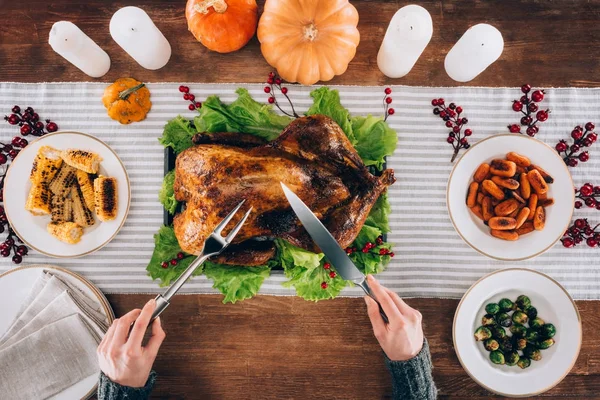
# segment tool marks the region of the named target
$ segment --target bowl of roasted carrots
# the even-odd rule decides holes
[[[460,237],[470,246],[479,252],[491,258],[510,261],[522,260],[534,257],[551,248],[563,235],[571,220],[575,198],[572,178],[565,163],[555,150],[541,141],[525,136],[510,134],[500,134],[480,141],[469,149],[455,165],[449,177],[447,193],[447,206],[451,221]]]
[[[45,255],[62,258],[77,257],[92,253],[105,245],[116,236],[127,216],[130,200],[130,184],[124,165],[114,151],[106,144],[93,136],[76,132],[58,132],[43,136],[23,149],[12,162],[5,179],[4,194],[5,212],[13,230],[29,247]]]

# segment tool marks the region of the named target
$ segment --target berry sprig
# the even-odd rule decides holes
[[[323,264],[323,268],[327,271],[328,271],[328,276],[330,279],[334,279],[337,275],[336,272],[331,270],[331,265],[328,261]],[[323,289],[327,289],[329,285],[328,284],[325,280],[321,284],[321,288]]]
[[[28,107],[22,112],[21,108],[16,104],[12,109],[12,114],[3,118],[11,125],[16,125],[20,126],[20,133],[24,136],[30,135],[37,136],[42,136],[48,133],[56,132],[58,128],[57,124],[48,119],[45,120],[46,124],[40,120],[40,116],[32,107]]]
[[[196,98],[194,94],[190,93],[190,90],[188,86],[185,86],[181,85],[180,87],[179,85],[179,92],[183,93],[183,99],[189,101],[188,110],[193,111],[202,107],[202,103],[195,100]]]
[[[385,118],[384,116],[384,121],[386,121],[389,116],[394,114],[395,112],[394,108],[391,108],[390,105],[391,104],[393,100],[391,96],[389,95],[392,93],[392,89],[388,87],[384,89],[384,91],[385,95],[383,99],[384,112]]]
[[[299,117],[295,110],[292,102],[288,95],[288,88],[283,86],[282,85],[283,81],[278,75],[273,72],[270,72],[267,79],[266,84],[267,84],[264,88],[265,93],[269,94],[268,103],[273,104],[284,114],[290,117],[300,118]],[[282,108],[277,100],[275,93],[277,89],[287,100],[290,106],[292,111],[291,113],[287,112]]]
[[[0,255],[5,258],[10,256],[12,251],[14,254],[12,258],[12,262],[19,265],[22,261],[24,256],[28,255],[28,249],[25,245],[16,243],[22,243],[22,242],[15,233],[9,225],[8,228],[8,235],[4,242],[0,243]],[[4,212],[4,208],[0,206],[0,233],[4,232],[4,224],[6,220],[6,216]]]
[[[170,266],[168,265],[175,266],[178,264],[179,260],[181,260],[185,257],[184,253],[180,252],[175,256],[177,257],[167,261],[163,261],[160,266],[164,269],[166,269]]]
[[[430,102],[434,108],[433,113],[445,121],[446,127],[453,129],[448,134],[447,142],[453,146],[454,150],[451,160],[453,163],[461,148],[468,149],[470,145],[467,138],[473,134],[472,129],[465,129],[463,133],[462,129],[468,124],[468,119],[461,116],[463,109],[461,106],[456,106],[455,103],[450,103],[446,108],[445,101],[442,97],[438,99],[434,99]]]
[[[360,251],[365,254],[369,253],[380,256],[384,256],[386,255],[392,257],[396,255],[388,249],[384,247],[379,248],[383,243],[383,238],[384,237],[380,236],[376,239],[376,243],[367,242]],[[348,247],[344,250],[348,256],[359,251],[356,247]]]
[[[587,207],[594,208],[600,211],[600,186],[594,186],[590,183],[586,183],[580,188],[575,190],[575,194],[577,199],[574,205],[575,209],[581,209],[584,203]]]
[[[520,120],[520,124],[513,124],[508,126],[509,132],[522,134],[521,130],[521,126],[527,126],[525,133],[531,137],[534,137],[539,131],[538,122],[545,122],[548,118],[550,113],[550,109],[543,110],[539,110],[539,104],[544,98],[545,94],[544,90],[536,90],[531,93],[531,97],[529,94],[532,88],[529,84],[525,84],[520,88],[523,94],[519,100],[514,100],[512,106],[513,111],[518,112],[523,114]]]
[[[564,247],[571,248],[576,246],[585,240],[588,247],[595,248],[600,247],[600,224],[599,224],[592,228],[587,219],[580,219],[582,218],[576,220],[572,226],[567,229],[562,238],[561,241]]]
[[[597,134],[593,132],[595,125],[591,122],[585,123],[585,130],[580,126],[576,126],[571,133],[571,136],[574,141],[569,147],[566,140],[560,140],[555,147],[558,153],[562,156],[565,163],[571,167],[576,167],[579,161],[586,162],[589,160],[589,151],[581,151],[584,147],[589,147],[597,141]],[[564,152],[564,156],[560,154]]]

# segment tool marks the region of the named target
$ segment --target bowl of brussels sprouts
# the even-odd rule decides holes
[[[454,346],[459,360],[466,371],[475,381],[488,390],[505,396],[518,397],[542,393],[559,383],[568,373],[577,359],[581,344],[581,323],[578,311],[568,292],[556,281],[544,274],[528,269],[512,268],[493,272],[480,279],[466,292],[457,308],[453,329]]]

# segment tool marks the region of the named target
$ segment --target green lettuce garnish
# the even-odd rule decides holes
[[[204,263],[204,272],[207,277],[213,281],[213,287],[219,290],[225,296],[222,303],[235,303],[236,301],[243,300],[254,297],[260,288],[263,282],[270,274],[271,268],[267,266],[247,267],[249,266],[235,266],[216,264],[208,261]]]
[[[353,133],[356,139],[354,146],[366,166],[375,165],[380,171],[385,161],[385,157],[393,154],[397,143],[397,135],[381,117],[375,117],[370,115],[366,117],[353,117],[351,121]]]
[[[159,142],[165,147],[170,147],[177,153],[178,153],[192,146],[192,137],[197,131],[190,121],[178,115],[177,117],[167,122],[164,128],[162,137],[159,138]]]
[[[165,209],[172,215],[174,214],[178,204],[178,202],[175,198],[173,184],[174,186],[175,174],[175,170],[170,170],[165,176],[163,180],[162,186],[159,193],[159,200]]]
[[[333,119],[342,129],[352,144],[356,145],[356,139],[354,135],[349,111],[341,105],[339,94],[338,90],[332,90],[327,87],[322,87],[312,91],[310,94],[314,101],[313,105],[308,110],[305,114],[309,116],[312,115],[321,114],[325,115]]]
[[[168,262],[173,259],[177,259],[178,253],[182,252],[172,227],[162,226],[154,236],[155,246],[151,259],[146,269],[152,279],[160,279],[160,286],[167,286],[180,275],[191,263],[197,257],[192,255],[185,255],[183,259],[179,260],[176,266],[169,265],[167,268],[162,268],[162,262]],[[194,276],[202,274],[203,266],[199,266],[194,273]]]

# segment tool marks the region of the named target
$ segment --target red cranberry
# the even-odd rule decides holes
[[[13,125],[17,125],[20,121],[20,118],[15,114],[11,114],[8,118],[7,120],[9,124]]]
[[[521,87],[521,91],[526,94],[530,92],[531,88],[532,87],[528,84],[523,84]]]
[[[391,104],[393,100],[392,99],[391,97],[386,97],[385,101],[387,105],[388,104]]]
[[[431,102],[431,105],[435,107],[439,105],[439,104],[437,99],[433,99]]]
[[[449,128],[453,126],[452,122],[450,121],[446,121],[445,125]]]
[[[8,152],[9,157],[12,159],[16,158],[17,154],[18,156],[19,151],[15,149],[13,149]]]
[[[22,257],[19,255],[17,254],[12,257],[12,262],[16,264],[20,264],[22,261]]]
[[[332,271],[329,273],[330,278],[335,278],[336,276],[336,272]]]
[[[185,93],[189,92],[189,88],[185,86],[181,85],[180,87],[179,85],[179,90],[181,93]]]
[[[164,269],[168,268],[169,264],[168,262],[164,261],[161,263],[161,267]]]
[[[537,112],[536,117],[539,121],[543,122],[547,120],[548,118],[548,112],[544,110],[540,110],[542,111]]]
[[[531,97],[534,102],[541,102],[544,98],[544,92],[539,90],[537,90],[532,93]]]
[[[594,238],[588,238],[586,241],[587,245],[590,247],[596,247],[598,243]]]
[[[587,135],[587,139],[588,137],[592,142],[596,142],[597,140],[597,134],[593,132]]]
[[[269,97],[268,100],[269,103],[272,104],[275,102],[275,98],[273,97]]]
[[[529,103],[527,107],[529,112],[533,112],[531,113],[538,111],[538,105],[535,103]]]
[[[466,145],[468,144],[468,140],[466,138],[462,138],[460,141],[460,142],[462,145]]]
[[[188,107],[189,110],[192,111],[196,109],[196,106],[193,104],[189,104]]]
[[[453,132],[456,133],[458,133],[460,131],[460,127],[456,126],[453,127]]]
[[[453,132],[449,132],[449,135],[447,136],[454,138],[456,137],[456,134]]]
[[[16,113],[18,113],[22,110],[21,109],[18,105],[16,105],[11,109],[12,113],[18,114]]]
[[[578,140],[582,138],[583,136],[583,132],[579,130],[576,129],[571,132],[571,137],[576,140]]]
[[[20,136],[16,136],[12,138],[11,143],[14,146],[19,146],[22,139]]]
[[[275,73],[274,72],[270,72],[268,76],[270,79],[271,77],[271,79],[275,77]]]
[[[189,93],[185,93],[183,96],[183,99],[187,101],[188,100],[190,100],[190,95]]]
[[[518,133],[520,132],[520,128],[519,125],[515,124],[509,126],[509,129],[511,133]]]
[[[595,186],[593,189],[595,194],[600,194],[600,186]]]
[[[328,285],[327,282],[322,282],[321,284],[321,288],[323,289],[327,289]]]
[[[276,78],[275,80],[275,84],[277,85],[281,85],[282,81],[280,78]]]
[[[530,126],[532,127],[528,127],[526,131],[527,135],[531,136],[531,137],[535,136],[535,135],[538,131],[538,130],[536,126]]]
[[[587,225],[587,221],[584,219],[580,219],[582,218],[578,219],[577,219],[574,224],[578,229],[584,229]]]
[[[201,102],[195,102],[196,109],[197,108],[201,108],[202,104]]]
[[[195,101],[195,95],[191,94],[189,94],[189,100],[191,101]]]
[[[573,239],[569,238],[566,238],[561,240],[564,247],[568,248],[572,248],[574,246],[574,242]]]
[[[562,141],[561,140],[555,147],[558,152],[564,152],[566,151],[568,147],[566,143]]]
[[[439,115],[440,113],[440,109],[438,108],[434,108],[433,110],[433,114],[435,115]]]
[[[439,115],[441,117],[439,118],[443,118],[447,117],[447,115],[446,111],[441,111]]]
[[[597,203],[595,199],[593,198],[588,198],[585,200],[585,204],[589,207],[592,208],[596,207]]]
[[[577,160],[573,158],[569,158],[567,161],[567,165],[571,167],[576,167],[578,165],[578,161]]]
[[[452,137],[448,137],[447,140],[448,143],[452,144],[454,142],[454,138]]]
[[[459,106],[456,107],[456,111],[459,115],[460,114],[463,112],[463,108]]]
[[[178,261],[177,259],[172,259],[171,261],[170,259],[170,264],[174,266],[177,265]]]
[[[30,125],[27,124],[22,126],[21,125],[20,132],[22,135],[26,136],[31,133],[32,130]]]
[[[528,125],[532,123],[532,121],[533,121],[531,116],[523,116],[520,121],[521,125],[527,126]]]
[[[3,151],[6,152],[10,152],[13,148],[13,146],[9,144],[5,145],[4,144]]]
[[[589,154],[586,150],[585,152],[580,153],[578,157],[581,162],[587,162],[589,159]]]
[[[585,128],[587,131],[591,131],[594,130],[595,126],[594,123],[590,122],[589,122],[585,124]]]
[[[285,94],[283,95],[287,94],[288,90],[288,89],[289,88],[283,87],[281,89],[282,94]]]
[[[587,185],[583,185],[580,189],[580,194],[585,197],[588,197],[592,195],[594,190],[592,186],[585,184]]]
[[[385,88],[384,93],[388,95],[392,93],[392,89],[388,87],[389,88]]]
[[[177,255],[177,259],[182,259],[184,258],[184,254],[181,252],[180,251]]]
[[[37,113],[33,113],[31,117],[31,121],[34,122],[40,121],[39,120],[39,115]]]
[[[445,100],[443,98],[439,98],[438,101],[438,105],[443,105],[445,104]]]
[[[268,78],[267,80],[267,84],[272,85],[274,83],[274,79],[272,78]]]
[[[391,115],[393,115],[395,112],[394,108],[389,108],[388,110],[388,114]]]
[[[6,249],[1,251],[0,250],[0,255],[3,257],[8,257],[10,254],[10,249]]]
[[[584,204],[580,201],[576,201],[574,205],[575,209],[580,209],[583,205]]]
[[[512,107],[513,111],[520,112],[523,108],[523,103],[519,102],[521,101],[513,101]]]
[[[580,150],[580,146],[576,144],[574,144],[570,146],[571,151],[574,153],[578,152]]]
[[[472,135],[472,131],[471,129],[467,129],[464,131],[464,135],[466,136],[470,136]]]
[[[271,92],[271,88],[267,86],[264,87],[264,91],[265,93],[269,93]]]
[[[327,270],[331,268],[331,264],[326,262],[325,264],[324,262],[323,268]]]
[[[21,245],[17,247],[16,253],[21,256],[24,256],[28,254],[28,250],[26,246],[22,245]]]
[[[55,132],[59,129],[58,128],[57,124],[53,122],[49,122],[48,124],[47,122],[46,128],[50,133]]]
[[[469,124],[468,123],[468,119],[466,118],[462,118],[461,121],[463,125]]]

